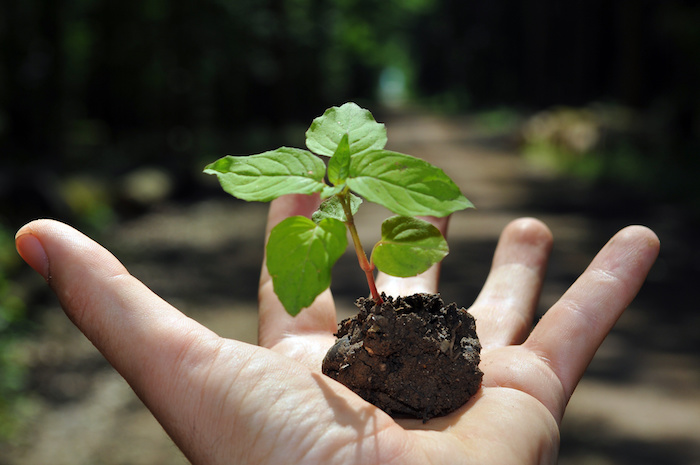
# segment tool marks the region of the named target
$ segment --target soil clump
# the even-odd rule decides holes
[[[328,352],[323,362],[323,373],[347,386],[363,398],[395,417],[411,417],[425,420],[448,414],[466,403],[479,389],[483,374],[479,369],[481,347],[475,329],[475,319],[463,308],[459,308],[453,303],[446,306],[438,294],[416,294],[395,299],[382,294],[383,304],[376,305],[373,299],[361,298],[355,302],[360,310],[358,314],[339,323],[336,343]]]

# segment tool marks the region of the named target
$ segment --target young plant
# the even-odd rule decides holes
[[[347,228],[354,246],[360,267],[365,273],[371,294],[376,303],[382,302],[374,281],[374,267],[392,276],[405,277],[417,275],[442,259],[448,252],[448,246],[440,231],[430,223],[414,217],[420,215],[443,217],[461,209],[473,207],[450,178],[440,169],[418,158],[384,149],[387,139],[385,125],[376,122],[370,112],[353,103],[347,103],[339,107],[333,107],[314,120],[306,133],[307,150],[285,147],[251,156],[226,156],[206,166],[204,173],[216,175],[225,191],[242,200],[268,202],[285,194],[308,194],[319,193],[323,201],[311,218],[296,216],[285,219],[272,229],[267,244],[267,268],[272,278],[274,290],[287,312],[293,315],[312,304],[316,297],[330,285],[332,267],[347,247]],[[397,215],[384,221],[381,228],[381,238],[374,247],[368,261],[355,226],[354,217],[363,199],[382,205]],[[319,156],[328,157],[327,165]]]

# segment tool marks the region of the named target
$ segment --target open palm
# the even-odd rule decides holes
[[[260,290],[260,347],[221,337],[180,313],[131,276],[109,252],[72,228],[58,222],[42,220],[25,225],[17,234],[17,246],[22,257],[48,281],[69,317],[131,385],[190,461],[196,464],[332,463],[337,464],[491,464],[556,463],[559,439],[559,425],[568,399],[602,340],[639,289],[658,252],[659,242],[651,230],[638,226],[626,228],[610,240],[579,279],[530,331],[552,240],[549,230],[535,219],[521,219],[509,224],[502,234],[486,284],[470,311],[477,318],[477,330],[483,346],[481,368],[484,372],[483,387],[466,405],[448,416],[432,419],[425,424],[418,420],[395,420],[320,372],[321,360],[334,341],[336,317],[332,298],[328,290],[296,318],[288,316],[274,294],[269,276],[263,268]],[[435,267],[417,278],[401,279],[379,276],[379,288],[394,295],[437,291],[439,269]],[[317,198],[291,195],[272,202],[268,227],[293,214],[308,215],[316,208]],[[447,220],[435,220],[444,232]]]

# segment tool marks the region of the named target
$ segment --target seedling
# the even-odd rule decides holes
[[[441,169],[415,157],[384,149],[387,139],[385,125],[376,122],[370,112],[353,103],[347,103],[339,107],[333,107],[314,120],[306,133],[307,150],[284,147],[251,156],[226,156],[206,166],[204,172],[216,175],[225,191],[242,200],[268,202],[287,194],[308,194],[319,193],[323,201],[311,219],[300,216],[289,217],[273,228],[268,239],[266,253],[268,270],[272,278],[274,290],[287,312],[293,316],[312,303],[318,295],[330,286],[332,267],[347,247],[347,228],[355,249],[360,267],[365,274],[372,297],[377,304],[383,303],[374,280],[374,267],[392,276],[405,277],[417,275],[444,258],[448,252],[448,246],[440,231],[430,223],[414,216],[431,216],[442,217],[473,206],[462,194],[457,186]],[[374,247],[368,260],[357,232],[354,219],[363,199],[382,205],[397,215],[385,220],[381,227],[381,238]]]
[[[323,200],[311,217],[295,216],[283,220],[271,230],[266,248],[267,264],[275,292],[288,313],[295,316],[331,284],[331,268],[347,248],[347,229],[352,240],[360,267],[365,274],[372,297],[357,299],[358,315],[340,322],[335,344],[328,350],[320,368],[323,374],[345,385],[369,402],[393,415],[407,415],[425,420],[452,412],[468,401],[479,389],[483,374],[478,368],[481,348],[476,332],[474,318],[464,309],[452,304],[446,305],[438,295],[422,294],[385,298],[376,290],[374,267],[390,275],[404,277],[417,275],[444,258],[448,251],[446,240],[435,226],[414,216],[444,216],[472,206],[452,180],[440,169],[418,158],[384,149],[387,139],[385,125],[376,122],[370,112],[352,103],[329,109],[313,121],[306,133],[306,150],[285,147],[251,156],[226,156],[207,166],[204,172],[216,175],[225,191],[243,200],[267,202],[286,194],[319,194]],[[364,199],[384,206],[397,215],[382,222],[381,235],[368,260],[353,219]]]

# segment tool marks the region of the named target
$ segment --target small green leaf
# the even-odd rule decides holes
[[[323,179],[325,175],[325,164],[321,159],[308,151],[294,148],[283,147],[276,150],[249,156],[226,156],[206,166],[204,172],[208,174],[215,174],[224,190],[235,197],[248,201],[256,201],[267,202],[286,194],[309,194],[321,191],[325,186]]]
[[[340,221],[330,218],[320,221],[318,225],[306,217],[294,216],[284,220],[272,229],[267,246],[267,268],[272,278],[274,291],[289,314],[296,315],[302,309],[312,304],[316,297],[331,285],[331,268],[347,247],[346,226]]]
[[[353,103],[347,103],[339,107],[332,107],[325,111],[323,115],[314,119],[306,134],[306,146],[316,154],[333,157],[344,135],[348,134],[350,156],[372,150],[382,150],[387,142],[386,130],[383,124],[377,123],[370,112]]]
[[[396,152],[382,150],[363,153],[352,157],[347,185],[355,192],[368,200],[382,205],[398,215],[409,216],[427,215],[441,217],[462,209],[473,207],[472,203],[462,195],[457,185],[440,169],[423,160]]]
[[[378,269],[392,276],[403,277],[415,276],[425,271],[431,266],[444,258],[449,253],[448,245],[439,230],[428,222],[415,218],[403,216],[394,216],[384,221],[382,225],[382,238],[375,246],[372,253],[372,261]]]
[[[347,222],[347,218],[340,197],[334,196],[323,201],[320,205],[317,211],[313,213],[312,220],[317,223],[326,218],[332,218],[343,222]],[[361,198],[349,192],[347,196],[349,200],[351,212],[353,215],[358,212],[359,207],[362,202]]]
[[[334,154],[329,161],[328,166],[328,180],[334,185],[341,185],[346,179],[349,173],[350,159],[350,151],[347,132],[342,137]]]
[[[321,197],[322,199],[326,199],[342,192],[345,188],[345,184],[341,184],[343,185],[335,186],[325,186],[321,192]]]

